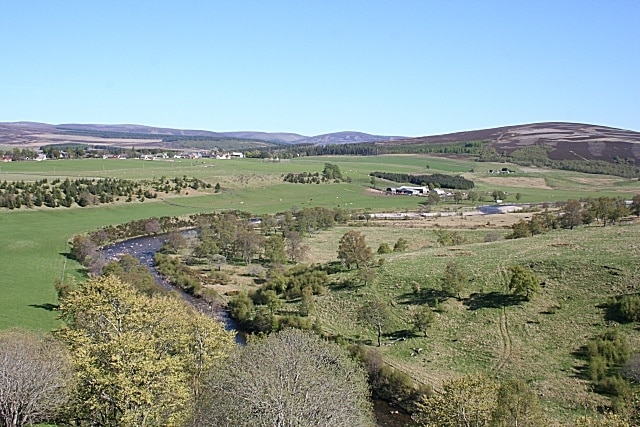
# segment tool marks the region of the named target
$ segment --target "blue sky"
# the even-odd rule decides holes
[[[0,0],[0,121],[36,121],[50,123],[127,123],[188,129],[278,131],[314,135],[351,129],[374,134],[418,136],[542,121],[584,122],[640,131],[640,0],[470,1],[345,0],[249,1],[126,1]]]

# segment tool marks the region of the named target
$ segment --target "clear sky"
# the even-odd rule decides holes
[[[217,131],[284,131],[310,135],[349,130],[385,135],[417,136],[543,121],[584,122],[640,131],[640,0],[463,1],[449,0],[292,0],[288,1],[138,0],[0,0],[0,121],[36,121],[54,124],[69,123],[133,124]]]

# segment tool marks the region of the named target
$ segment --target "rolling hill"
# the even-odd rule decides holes
[[[548,157],[553,160],[601,160],[610,162],[614,159],[632,159],[640,165],[640,132],[588,124],[557,122],[546,122],[502,127],[398,140],[385,144],[444,144],[458,142],[486,141],[499,153],[510,153],[525,147],[540,146],[549,147]]]

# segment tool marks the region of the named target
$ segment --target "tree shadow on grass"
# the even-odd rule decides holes
[[[442,290],[436,289],[422,289],[418,292],[408,293],[403,294],[401,297],[402,304],[413,305],[420,305],[427,304],[432,307],[449,299],[452,296],[447,292]]]
[[[516,295],[504,294],[502,292],[495,292],[483,293],[475,293],[470,295],[463,303],[466,306],[471,310],[476,310],[484,308],[499,308],[513,306],[522,304],[524,300],[521,296]]]
[[[46,303],[42,304],[31,304],[28,306],[32,307],[46,310],[47,311],[54,311],[60,306],[53,304],[49,303]]]
[[[611,322],[616,322],[621,324],[632,323],[622,312],[621,309],[620,299],[619,297],[606,302],[596,305],[597,308],[604,310],[604,316],[606,321]]]
[[[580,379],[590,381],[591,379],[588,370],[588,363],[587,365],[588,357],[587,347],[588,346],[584,345],[573,351],[572,354],[575,358],[583,361],[585,365],[581,366],[574,365],[572,369],[574,377]]]
[[[332,290],[336,291],[347,290],[352,290],[357,293],[358,288],[363,287],[365,286],[356,285],[353,281],[346,279],[348,280],[342,280],[333,282],[329,286]]]

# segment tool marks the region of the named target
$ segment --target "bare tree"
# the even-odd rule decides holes
[[[11,330],[0,332],[0,425],[11,427],[23,426],[45,421],[52,419],[68,398],[68,391],[72,378],[70,364],[64,351],[52,338],[44,338],[26,331]]]
[[[302,236],[299,232],[295,231],[290,231],[285,234],[285,238],[286,252],[292,262],[298,262],[302,260],[306,255],[309,250],[309,247],[303,244],[303,240]]]
[[[343,427],[373,426],[373,421],[366,376],[362,368],[337,345],[323,341],[310,333],[293,329],[288,329],[263,339],[250,342],[246,347],[238,349],[238,354],[229,358],[227,365],[213,371],[208,383],[208,389],[196,405],[197,411],[193,426],[260,426],[304,427],[322,426]]]
[[[375,328],[377,332],[377,346],[380,348],[383,329],[389,317],[389,308],[387,303],[379,299],[375,299],[370,301],[369,301],[360,307],[358,311],[358,319],[367,326]]]

